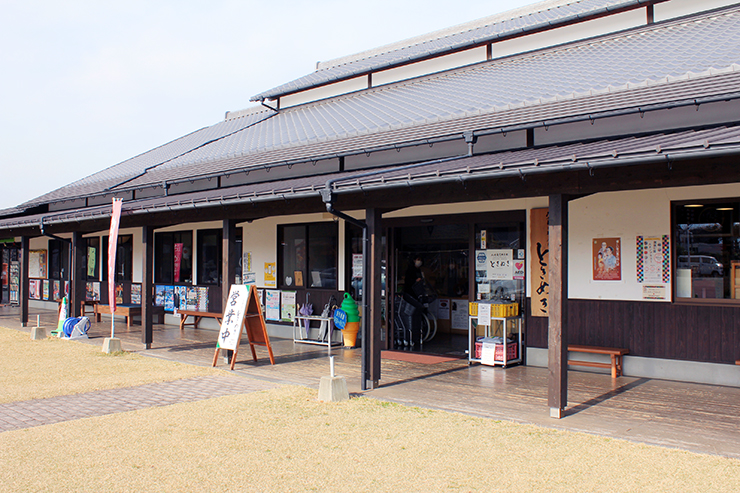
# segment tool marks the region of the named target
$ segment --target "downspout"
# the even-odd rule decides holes
[[[361,304],[362,308],[361,327],[361,390],[368,390],[367,383],[369,379],[367,361],[369,356],[368,331],[368,316],[369,312],[367,291],[368,287],[367,282],[369,265],[368,261],[367,242],[367,222],[359,220],[345,213],[334,209],[332,204],[333,196],[331,189],[331,182],[334,180],[329,180],[324,188],[320,193],[328,212],[333,215],[361,228],[362,230],[362,250],[363,268],[362,289]]]
[[[369,357],[368,350],[368,316],[369,312],[367,291],[368,292],[369,267],[367,245],[367,225],[365,221],[361,221],[343,212],[333,209],[333,194],[332,187],[334,182],[346,180],[347,178],[338,177],[327,181],[320,194],[328,212],[333,215],[361,228],[363,233],[362,244],[363,271],[361,304],[362,308],[361,329],[362,352],[361,361],[361,390],[368,390],[367,383],[369,379],[367,362]],[[469,154],[406,165],[395,168],[395,170],[401,170],[410,169],[434,163],[441,163],[472,155],[472,148],[473,132],[464,136],[469,145]],[[355,179],[376,175],[388,171],[384,169],[351,176]]]

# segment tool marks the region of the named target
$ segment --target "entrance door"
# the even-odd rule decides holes
[[[400,350],[452,355],[465,357],[468,346],[468,303],[480,300],[504,301],[518,303],[522,314],[526,297],[523,265],[525,260],[525,213],[520,211],[387,220],[389,241],[389,296],[390,328],[388,332],[388,347]],[[497,255],[510,262],[495,272],[476,271],[476,254],[482,251]]]

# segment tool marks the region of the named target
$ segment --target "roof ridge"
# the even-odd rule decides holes
[[[318,62],[316,72],[373,58],[397,51],[456,36],[466,32],[484,28],[528,15],[532,15],[553,9],[569,5],[581,3],[587,0],[543,0],[536,3],[480,18],[412,37],[399,41],[322,62]],[[536,6],[548,6],[535,10],[530,10]],[[490,19],[490,23],[477,24],[482,21]],[[440,36],[436,33],[445,33]]]

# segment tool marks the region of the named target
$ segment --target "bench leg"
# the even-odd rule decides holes
[[[188,317],[188,315],[180,315],[180,330],[183,331],[184,329],[185,322]]]

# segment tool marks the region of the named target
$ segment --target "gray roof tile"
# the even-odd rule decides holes
[[[545,28],[554,28],[576,19],[585,17],[606,11],[645,4],[645,0],[582,0],[558,5],[543,4],[538,11],[503,19],[499,16],[492,22],[477,26],[470,28],[469,24],[461,25],[458,31],[443,30],[437,37],[428,38],[403,46],[393,46],[385,51],[381,49],[367,56],[349,60],[323,68],[300,78],[254,96],[250,99],[255,101],[270,99],[325,84],[396,66],[401,64],[431,56],[438,56],[464,48],[502,39],[519,33]]]
[[[50,202],[95,193],[156,185],[164,182],[226,172],[290,160],[322,157],[334,153],[358,152],[377,146],[431,138],[467,130],[490,128],[631,106],[738,90],[740,59],[740,9],[736,8],[681,20],[649,26],[600,38],[493,61],[282,110],[277,115],[266,109],[224,121],[200,130],[33,200],[26,204]]]
[[[283,110],[272,118],[252,127],[172,160],[133,182],[139,185],[195,176],[204,172],[219,172],[250,165],[250,157],[262,153],[408,128],[558,102],[658,85],[740,69],[740,13],[734,10],[722,14],[643,28],[593,41],[579,43],[487,63]],[[224,160],[241,157],[238,163]]]
[[[691,153],[708,153],[721,148],[734,150],[740,155],[740,126],[719,126],[713,128],[666,133],[660,132],[638,137],[625,137],[517,150],[460,158],[442,163],[421,163],[412,169],[398,169],[394,167],[377,170],[370,176],[364,171],[358,171],[280,180],[273,182],[244,185],[227,189],[203,191],[181,196],[158,197],[123,203],[123,215],[193,207],[213,202],[213,206],[276,200],[293,197],[314,196],[320,206],[319,191],[329,179],[341,178],[334,188],[339,194],[377,187],[406,186],[407,182],[429,183],[459,176],[471,177],[484,176],[492,178],[501,177],[514,173],[553,172],[584,167],[586,162],[591,166],[620,166],[627,160],[648,159],[657,155]],[[108,205],[76,210],[0,219],[0,230],[39,224],[42,216],[45,224],[99,219],[110,215],[111,209]]]

